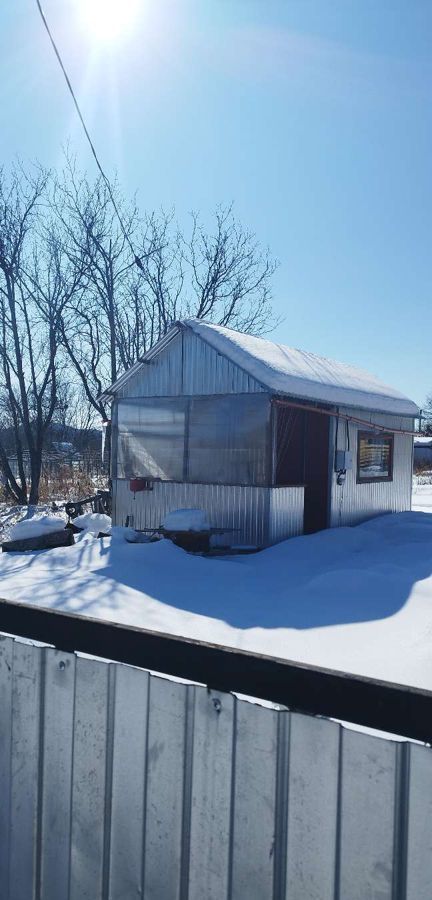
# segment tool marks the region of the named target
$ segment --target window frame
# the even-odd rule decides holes
[[[366,484],[384,482],[389,482],[393,481],[394,464],[394,434],[390,432],[377,432],[372,429],[370,430],[362,430],[357,432],[357,463],[356,480],[357,484]],[[389,475],[367,476],[361,476],[360,471],[360,448],[362,439],[368,439],[371,437],[378,437],[383,438],[389,441]]]

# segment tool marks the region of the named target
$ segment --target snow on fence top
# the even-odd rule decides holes
[[[419,411],[416,404],[366,371],[304,351],[287,347],[259,337],[238,332],[221,326],[210,324],[198,319],[187,319],[183,324],[190,328],[220,353],[227,357],[267,388],[278,394],[287,394],[298,398],[409,416],[417,416]]]

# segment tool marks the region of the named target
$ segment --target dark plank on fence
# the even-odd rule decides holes
[[[432,739],[432,692],[421,689],[230,648],[86,617],[4,600],[0,600],[0,631],[50,644],[65,651],[76,651],[201,683],[213,689],[243,694],[286,706],[291,709],[342,720],[430,743]]]

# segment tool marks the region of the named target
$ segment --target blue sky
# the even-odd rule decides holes
[[[422,404],[432,388],[432,277],[431,254],[432,224],[432,3],[428,0],[214,0],[143,0],[133,31],[107,46],[82,27],[78,12],[79,0],[45,0],[44,5],[104,164],[110,173],[116,168],[125,192],[137,192],[141,208],[174,207],[181,222],[193,208],[207,217],[217,204],[234,202],[236,215],[281,262],[274,279],[274,306],[284,320],[274,334],[282,342],[366,367]],[[93,169],[70,99],[37,14],[35,0],[15,0],[1,5],[0,22],[3,48],[0,61],[1,157],[7,165],[17,153],[24,160],[36,157],[47,166],[59,164],[62,146],[69,138],[82,166]]]

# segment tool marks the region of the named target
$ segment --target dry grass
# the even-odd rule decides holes
[[[40,481],[39,503],[44,504],[62,501],[74,500],[94,495],[98,489],[108,488],[107,476],[90,477],[87,473],[82,472],[67,465],[59,467],[57,471],[43,474]],[[0,483],[0,503],[11,504],[11,498],[7,496],[4,486]]]

